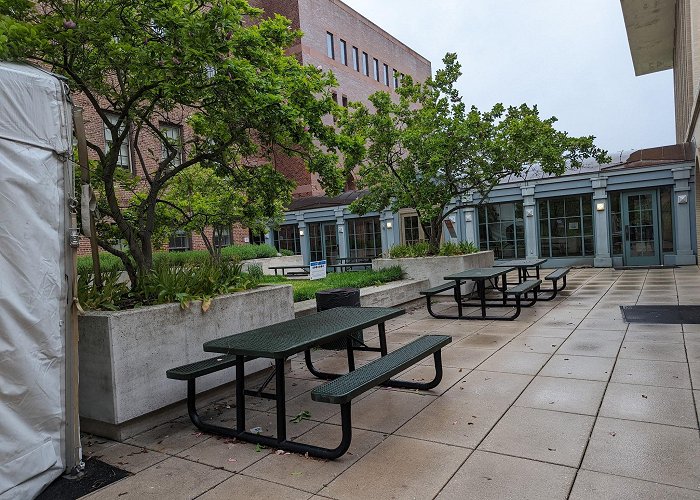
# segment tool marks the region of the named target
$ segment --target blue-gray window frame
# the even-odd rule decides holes
[[[581,193],[554,197],[537,199],[538,255],[543,258],[595,257],[595,218],[593,212],[593,197],[592,193]],[[577,238],[580,238],[582,252],[578,254],[571,254],[568,250],[568,238],[576,238],[576,236],[571,237],[567,236],[554,238],[562,238],[566,239],[567,250],[565,255],[552,255],[552,228],[551,224],[552,218],[550,202],[557,200],[563,200],[565,213],[562,217],[554,217],[555,220],[562,218],[567,221],[565,229],[568,233],[568,219],[577,217],[575,216],[570,217],[566,215],[566,199],[575,197],[579,198],[579,213],[578,218],[581,225],[581,235]],[[543,239],[542,230],[541,205],[547,203],[548,250],[548,254],[544,254],[542,247]],[[584,197],[590,200],[589,206],[590,210],[589,214],[584,214]],[[585,217],[589,217],[591,223],[590,230],[590,234],[586,234]],[[586,238],[590,238],[590,252],[586,252]]]
[[[518,259],[525,258],[526,254],[526,244],[524,224],[524,209],[522,200],[509,201],[496,203],[484,204],[477,206],[477,227],[479,246],[480,250],[494,250],[494,257],[497,259]],[[514,245],[514,256],[503,257],[502,250],[502,241],[512,241],[501,238],[500,240],[491,239],[491,231],[490,227],[493,223],[489,221],[488,214],[488,206],[508,205],[510,204],[514,205],[514,217],[512,220],[514,228],[513,247]],[[521,238],[518,238],[518,209],[523,220]],[[485,226],[486,240],[482,238],[481,225]],[[499,256],[494,248],[496,243],[500,243],[500,254]],[[500,224],[505,221],[499,220]]]
[[[381,225],[379,216],[346,219],[345,223],[347,230],[348,257],[355,258],[365,258],[370,259],[380,256],[382,252]],[[372,239],[373,246],[366,245],[360,248],[358,239],[367,242]],[[357,233],[357,225],[363,225],[365,230],[361,233]],[[372,226],[371,231],[366,230],[369,223]],[[373,252],[367,252],[370,248]],[[365,255],[358,255],[361,253],[365,253]],[[362,238],[357,237],[362,234]]]

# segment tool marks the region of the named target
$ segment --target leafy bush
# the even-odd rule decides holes
[[[247,272],[249,277],[257,283],[261,282],[264,276],[264,272],[262,267],[258,264],[249,265]]]
[[[390,258],[408,258],[425,257],[429,255],[429,244],[425,241],[410,245],[396,245],[390,248],[389,253]],[[441,256],[448,256],[468,254],[480,251],[472,242],[447,242],[442,244],[438,253]]]
[[[85,272],[79,276],[79,299],[85,309],[115,310],[150,305],[177,302],[185,309],[193,300],[202,300],[202,308],[205,312],[209,307],[212,297],[252,288],[260,282],[259,278],[242,272],[241,264],[234,262],[216,262],[210,260],[201,262],[171,265],[165,261],[159,262],[152,271],[139,277],[137,289],[130,290],[122,278],[122,272],[118,270],[102,273],[102,290],[95,286],[93,274]]]
[[[314,280],[290,279],[279,276],[265,276],[264,282],[278,284],[291,284],[293,288],[294,301],[297,302],[315,298],[315,293],[322,290],[349,287],[360,288],[378,285],[393,281],[400,280],[403,275],[402,269],[398,266],[393,266],[389,268],[377,271],[356,271],[341,273],[329,273],[326,278],[319,280]]]
[[[295,253],[289,250],[285,249],[281,249],[280,251],[280,255],[285,256],[291,256],[295,255]]]
[[[222,248],[221,253],[222,261],[239,261],[278,256],[277,250],[271,245],[263,244],[259,245],[246,244],[242,245],[234,245]],[[193,264],[204,264],[211,260],[210,255],[207,251],[199,250],[180,252],[154,252],[153,258],[154,268],[164,265],[179,266]],[[109,272],[119,270],[123,272],[124,268],[120,259],[109,253],[101,252],[99,257],[101,270]],[[78,260],[78,274],[92,273],[92,256],[80,256]]]

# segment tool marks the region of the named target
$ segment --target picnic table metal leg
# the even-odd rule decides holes
[[[276,400],[277,426],[277,439],[280,443],[286,441],[286,411],[284,365],[284,359],[275,359],[275,366],[276,388],[275,386]]]
[[[346,337],[346,347],[348,363],[349,371],[355,371],[354,353],[353,346],[353,341],[351,336]]]
[[[245,370],[245,360],[243,356],[237,356],[236,361],[236,427],[239,432],[245,432]]]
[[[482,318],[486,319],[486,305],[485,288],[485,284],[483,280],[477,280],[477,288],[478,294],[480,298]]]
[[[455,301],[457,302],[458,314],[458,318],[462,318],[463,314],[463,310],[461,294],[461,282],[458,280],[456,280],[456,285],[454,289],[454,293]]]
[[[387,355],[388,350],[387,346],[386,333],[385,323],[383,322],[378,325],[379,334],[380,348],[381,357]]]

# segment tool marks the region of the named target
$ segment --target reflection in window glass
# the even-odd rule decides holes
[[[592,195],[580,195],[539,201],[540,239],[540,257],[551,257],[589,256],[594,254],[592,204]]]
[[[661,229],[662,243],[662,253],[674,252],[673,212],[673,206],[672,202],[673,198],[673,191],[672,187],[669,186],[663,187],[659,190],[660,200]]]
[[[347,222],[349,257],[354,258],[364,258],[371,259],[380,255],[382,250],[381,243],[381,233],[379,217],[368,217],[370,218],[349,219]]]
[[[622,225],[621,196],[621,192],[614,192],[609,194],[610,216],[610,226],[612,250],[612,256],[619,256],[623,254]]]
[[[519,203],[510,203],[482,205],[478,209],[479,234],[480,250],[493,250],[495,259],[512,259],[525,257],[525,251],[523,209],[523,204]]]
[[[420,242],[420,234],[419,221],[418,216],[406,216],[402,218],[403,222],[403,226],[404,244],[411,245]]]
[[[301,249],[299,231],[297,224],[287,224],[281,226],[278,230],[274,231],[274,244],[278,251],[287,250],[297,255],[301,255]]]

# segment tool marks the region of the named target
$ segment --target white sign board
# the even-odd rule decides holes
[[[327,267],[326,260],[320,260],[322,261],[310,262],[310,280],[314,280],[321,279],[325,278],[327,274]]]

